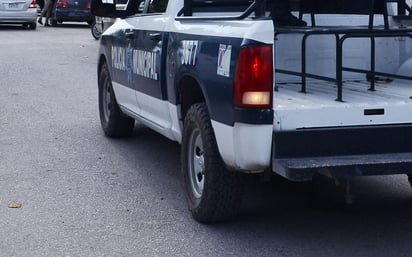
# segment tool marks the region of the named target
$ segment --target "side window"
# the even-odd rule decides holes
[[[149,13],[164,13],[166,11],[167,3],[168,5],[168,0],[151,0],[149,5],[148,12]]]

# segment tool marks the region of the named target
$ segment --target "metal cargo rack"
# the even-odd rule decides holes
[[[309,78],[337,83],[337,96],[336,101],[343,101],[342,91],[343,83],[343,71],[366,74],[370,84],[369,90],[375,91],[375,76],[383,76],[408,80],[412,80],[412,77],[389,73],[381,72],[375,70],[375,38],[405,37],[412,38],[412,27],[390,27],[388,20],[388,3],[396,2],[398,6],[398,15],[393,18],[400,20],[412,19],[411,12],[411,8],[406,4],[405,0],[348,0],[344,1],[334,0],[301,0],[297,5],[301,20],[304,13],[309,13],[311,16],[311,26],[296,27],[292,26],[275,26],[275,40],[281,34],[303,34],[301,45],[301,72],[285,69],[276,69],[277,73],[299,76],[301,77],[301,92],[306,93],[306,80]],[[306,58],[307,48],[306,43],[308,38],[315,35],[332,35],[335,37],[336,55],[336,77],[331,77],[323,76],[306,72]],[[343,44],[347,38],[369,38],[371,43],[370,51],[371,51],[370,69],[368,70],[343,66]],[[315,14],[360,14],[369,16],[369,24],[366,26],[316,26],[315,19]],[[384,26],[374,26],[374,17],[376,14],[383,15],[384,22]],[[405,15],[407,10],[410,15]]]

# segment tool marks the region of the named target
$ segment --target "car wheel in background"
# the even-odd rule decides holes
[[[95,22],[94,22],[91,27],[91,32],[93,37],[97,40],[99,40],[101,36],[102,32],[101,26]]]

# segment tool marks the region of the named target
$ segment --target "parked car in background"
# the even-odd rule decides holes
[[[36,29],[37,5],[35,0],[0,0],[0,24],[22,24],[25,28]]]
[[[114,23],[115,19],[114,18],[104,17],[95,16],[95,21],[91,26],[91,32],[93,37],[97,40],[99,40],[103,32]]]
[[[55,26],[59,23],[62,23],[66,21],[75,22],[86,22],[90,25],[94,24],[94,16],[92,15],[90,10],[91,2],[90,0],[57,0],[53,9],[52,20],[52,25]]]
[[[108,28],[115,22],[115,18],[95,16],[95,20],[91,26],[91,32],[93,37],[97,40],[99,40],[103,32]],[[128,0],[117,0],[116,3],[116,9],[119,10],[124,10],[126,9]],[[144,7],[144,1],[143,1],[138,5],[138,10],[143,13]]]

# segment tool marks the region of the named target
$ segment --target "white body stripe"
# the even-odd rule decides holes
[[[170,103],[133,90],[116,82],[112,82],[116,97],[117,100],[123,112],[139,121],[152,129],[174,141],[181,142],[182,135],[181,134],[181,123],[180,125],[177,106]]]
[[[134,90],[116,82],[112,81],[112,85],[114,90],[116,99],[119,104],[124,108],[131,110],[136,113],[140,113],[140,106],[136,100],[136,95]]]

